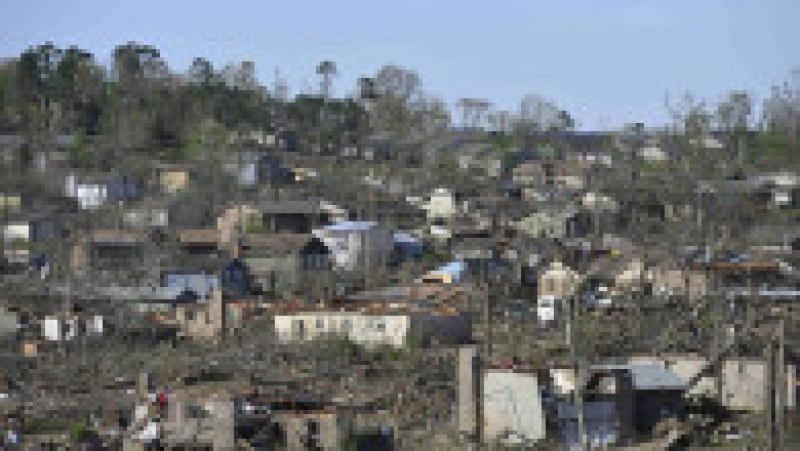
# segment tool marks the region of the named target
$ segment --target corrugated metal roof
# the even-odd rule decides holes
[[[395,232],[394,235],[394,241],[397,243],[416,244],[420,244],[421,242],[419,239],[406,232]]]
[[[93,230],[91,236],[92,242],[98,244],[136,244],[142,242],[146,237],[143,233],[135,231],[121,230]]]
[[[242,244],[245,249],[254,249],[281,251],[300,251],[307,243],[315,237],[311,234],[277,233],[275,234],[249,234],[244,237]]]
[[[374,221],[342,221],[326,227],[327,230],[346,231],[360,231],[372,229],[378,225],[378,223]]]

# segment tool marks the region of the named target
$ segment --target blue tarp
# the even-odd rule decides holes
[[[196,293],[201,298],[207,297],[210,290],[219,289],[220,285],[220,280],[218,276],[205,274],[167,273],[164,277],[164,285],[168,288],[180,288],[186,291],[190,291]]]
[[[466,269],[466,264],[461,261],[454,261],[433,271],[434,274],[447,274],[452,276],[454,282],[460,282]]]

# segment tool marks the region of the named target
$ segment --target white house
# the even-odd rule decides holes
[[[324,200],[320,202],[320,207],[323,211],[327,212],[332,220],[338,222],[347,221],[349,214],[348,210],[340,206],[330,202]]]
[[[29,223],[24,222],[22,223],[11,223],[3,226],[3,238],[5,242],[17,242],[19,241],[28,242],[30,239],[31,232]]]
[[[698,139],[695,138],[690,140],[690,144],[693,146],[702,148],[707,149],[720,149],[724,148],[724,144],[717,139],[711,136],[705,136]]]
[[[435,343],[463,343],[471,338],[471,320],[469,316],[454,309],[438,308],[423,308],[389,307],[366,309],[311,309],[300,311],[278,313],[274,317],[274,325],[277,336],[283,342],[304,341],[333,336],[345,336],[357,344],[371,347],[382,345],[402,347],[414,340],[420,345]]]
[[[612,198],[603,194],[590,191],[583,196],[580,201],[583,206],[593,211],[616,211],[618,208],[618,203]]]
[[[14,333],[19,329],[19,314],[15,311],[11,310],[4,306],[0,305],[0,336],[9,334]]]
[[[558,312],[561,308],[561,304],[563,300],[574,293],[580,278],[577,272],[573,270],[559,261],[555,261],[539,276],[537,303],[537,315],[540,321],[547,322],[554,320]]]
[[[488,368],[479,366],[476,346],[464,346],[459,350],[457,376],[457,420],[459,432],[468,436],[476,436],[480,423],[484,441],[529,446],[546,437],[545,416],[538,377],[535,372],[514,368]]]
[[[565,238],[574,230],[572,228],[574,223],[573,219],[577,213],[576,209],[570,207],[563,209],[542,209],[527,216],[517,221],[513,222],[514,227],[519,231],[531,237],[538,238]]]
[[[136,208],[125,212],[122,219],[125,226],[132,228],[140,227],[147,225],[157,227],[166,227],[169,222],[169,213],[167,209],[163,208],[153,208],[149,209],[141,208]]]
[[[64,318],[59,316],[47,316],[42,323],[42,334],[44,339],[51,341],[70,341],[82,335],[89,336],[95,336],[102,335],[104,328],[103,316],[95,315],[90,317],[83,317],[73,316]]]
[[[10,261],[21,262],[25,262],[29,257],[30,252],[27,243],[29,243],[31,238],[31,228],[29,223],[24,222],[22,223],[15,223],[7,224],[2,226],[2,238],[4,245],[3,256]]]
[[[323,242],[331,251],[335,265],[341,269],[353,270],[382,264],[387,261],[394,248],[394,236],[392,231],[373,221],[342,221],[320,229],[314,230],[313,234]]]
[[[428,219],[448,219],[456,215],[459,211],[455,196],[451,191],[445,188],[439,188],[433,191],[426,202],[421,206],[427,213]]]
[[[484,433],[487,440],[497,440],[510,444],[518,444],[529,445],[545,438],[545,430],[544,413],[536,374],[509,370],[493,369],[484,372],[483,379]]]
[[[772,197],[771,201],[775,206],[782,207],[786,207],[791,205],[793,201],[793,192],[797,192],[797,186],[800,185],[800,176],[794,173],[788,172],[777,172],[779,173],[763,174],[753,177],[750,181],[753,185],[763,187],[768,185],[771,189]]]
[[[108,197],[107,188],[106,184],[94,183],[82,183],[77,181],[74,175],[68,175],[66,182],[66,192],[67,196],[77,199],[82,209],[92,209],[100,206],[105,203]]]
[[[646,161],[655,162],[662,162],[668,160],[668,155],[659,146],[655,145],[650,145],[642,148],[638,153],[640,158]]]

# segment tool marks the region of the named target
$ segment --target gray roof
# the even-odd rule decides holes
[[[0,146],[9,146],[9,147],[22,145],[27,140],[23,135],[15,134],[0,134]],[[51,142],[57,146],[62,147],[70,146],[74,141],[74,136],[67,134],[60,134],[51,138]]]
[[[276,213],[289,214],[318,214],[324,212],[319,201],[313,200],[262,200],[258,205],[258,210],[262,213],[272,214]]]
[[[24,141],[23,137],[19,135],[8,135],[2,134],[4,135],[0,135],[0,146],[17,146],[21,145]]]
[[[604,370],[627,370],[632,374],[634,388],[638,390],[684,390],[687,386],[687,382],[678,377],[675,373],[666,368],[661,365],[656,364],[638,363],[621,365],[598,365],[593,367],[593,369]]]
[[[365,291],[348,296],[347,299],[351,301],[383,301],[387,302],[401,300],[408,296],[408,290],[404,287],[388,287],[383,289],[371,291]]]
[[[173,301],[183,292],[184,288],[179,286],[175,287],[98,287],[96,296],[100,298],[105,298],[113,300],[135,300],[143,302],[148,302]]]
[[[372,229],[378,226],[378,223],[374,221],[341,221],[325,227],[325,229],[335,231],[363,231]]]

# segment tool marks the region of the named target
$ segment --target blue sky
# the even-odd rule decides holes
[[[335,86],[338,94],[352,89],[358,76],[371,74],[387,62],[419,71],[426,91],[441,96],[452,105],[460,97],[490,98],[498,108],[513,109],[524,94],[535,93],[550,98],[573,113],[584,129],[614,127],[633,120],[653,124],[665,121],[664,94],[687,91],[713,102],[730,89],[745,89],[762,98],[771,86],[787,79],[790,68],[800,66],[800,52],[789,47],[800,42],[800,0],[582,0],[458,1],[438,0],[368,1],[364,0],[218,1],[210,2],[77,0],[73,1],[1,0],[0,7],[0,56],[15,56],[29,46],[51,41],[60,46],[77,45],[93,52],[101,62],[107,62],[114,46],[131,40],[156,46],[174,70],[185,70],[195,56],[205,56],[217,65],[244,60],[255,61],[261,82],[271,85],[276,65],[288,80],[293,93],[316,85],[314,67],[321,59],[333,59],[341,71]]]

